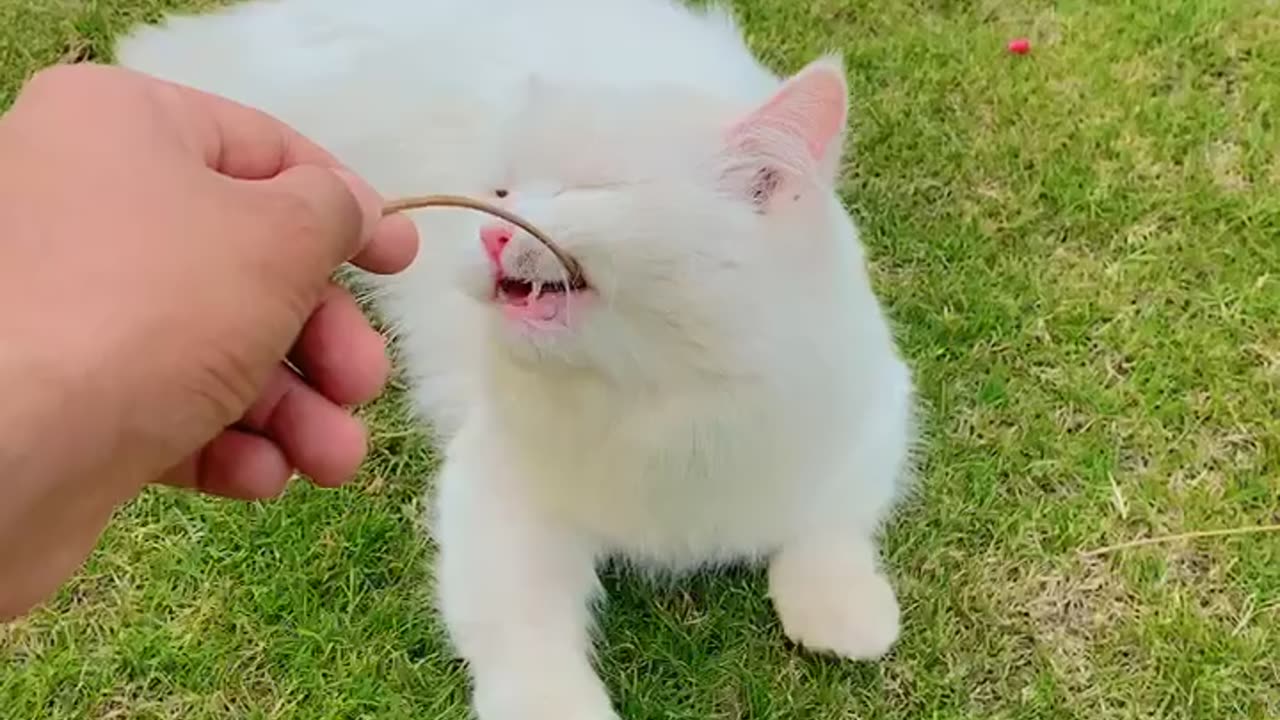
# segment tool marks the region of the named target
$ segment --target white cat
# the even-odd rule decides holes
[[[424,251],[408,273],[381,282],[381,310],[396,324],[421,413],[447,446],[437,501],[439,602],[452,639],[474,675],[474,703],[481,720],[602,720],[616,716],[591,660],[591,602],[599,592],[595,563],[612,555],[659,573],[758,558],[769,563],[769,592],[787,635],[810,648],[859,659],[882,656],[897,639],[900,619],[895,594],[878,567],[875,535],[907,481],[914,434],[912,383],[868,280],[857,230],[833,191],[843,150],[848,93],[840,61],[825,56],[782,82],[751,55],[726,11],[696,11],[666,0],[262,0],[138,30],[117,49],[121,64],[234,98],[275,114],[332,150],[388,197],[436,192],[473,194],[505,204],[543,229],[583,265],[586,285],[570,288],[548,252],[524,233],[472,211],[418,211]]]

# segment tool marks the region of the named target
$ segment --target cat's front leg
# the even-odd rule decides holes
[[[893,589],[878,567],[874,541],[854,531],[815,531],[782,546],[772,559],[769,568],[769,592],[785,632],[793,641],[813,651],[830,652],[852,659],[876,659],[887,653],[898,637],[900,621],[899,607]]]
[[[599,591],[593,546],[539,515],[521,488],[514,471],[493,458],[462,453],[450,459],[443,470],[437,531],[441,547],[438,569],[440,607],[454,645],[471,669],[475,710],[479,720],[616,720],[611,702],[590,661],[591,602]]]

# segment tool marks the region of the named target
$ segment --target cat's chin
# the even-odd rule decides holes
[[[544,289],[538,292],[522,292],[523,288],[505,288],[499,284],[489,301],[506,321],[522,330],[539,331],[568,330],[575,326],[580,315],[587,310],[593,298],[591,290],[566,290],[562,288]]]

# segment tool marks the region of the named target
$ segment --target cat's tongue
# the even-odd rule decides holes
[[[564,303],[564,293],[544,293],[536,297],[530,295],[520,299],[510,299],[506,305],[506,311],[508,315],[527,320],[550,321],[559,315]]]

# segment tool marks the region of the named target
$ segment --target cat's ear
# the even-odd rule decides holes
[[[724,177],[732,191],[742,193],[763,212],[780,191],[794,192],[800,185],[818,183],[829,186],[835,182],[842,154],[848,111],[848,88],[842,61],[838,56],[827,56],[812,62],[790,78],[765,102],[732,125],[727,134],[728,166]]]

